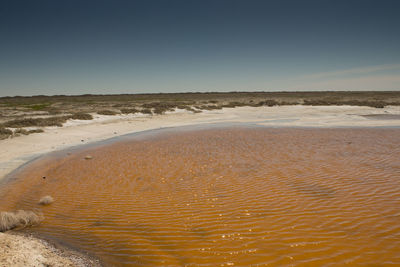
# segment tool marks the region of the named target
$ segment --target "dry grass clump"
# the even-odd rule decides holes
[[[14,132],[14,136],[18,136],[22,134],[23,135],[27,135],[29,134],[28,130],[20,128],[18,130],[17,128]]]
[[[145,109],[153,109],[154,114],[162,114],[166,112],[167,111],[172,111],[179,105],[175,103],[156,102],[152,102],[150,103],[146,103],[141,106]]]
[[[203,105],[199,106],[195,106],[197,109],[202,110],[218,110],[222,109],[222,106],[214,105]]]
[[[0,212],[0,232],[4,232],[13,229],[18,228],[22,228],[38,224],[43,218],[40,216],[31,211],[17,210],[19,211],[13,212]]]
[[[92,120],[93,118],[93,116],[91,114],[79,112],[80,113],[75,113],[70,116],[71,119],[78,120]]]
[[[6,139],[14,133],[10,130],[2,127],[0,127],[0,140],[5,139]]]
[[[89,120],[93,119],[92,115],[85,113],[76,113],[72,115],[61,116],[57,116],[45,118],[32,118],[16,119],[8,121],[4,123],[0,126],[5,127],[14,128],[31,127],[35,127],[55,126],[62,127],[63,123],[70,119]],[[41,132],[36,130],[26,132],[19,128],[17,133],[22,134],[28,134],[30,133]]]
[[[195,113],[201,113],[202,111],[201,110],[197,110],[189,106],[188,106],[184,108],[187,109],[185,110]]]
[[[96,114],[103,115],[111,115],[109,116],[114,115],[120,114],[118,112],[110,110],[101,110],[96,112],[98,113]]]
[[[66,122],[71,117],[69,116],[53,116],[55,117],[43,118],[31,118],[17,119],[9,121],[8,121],[2,124],[3,127],[17,128],[26,127],[32,127],[37,126],[41,127],[48,126],[55,126],[62,127],[62,124]]]
[[[325,99],[309,100],[305,99],[303,105],[322,106],[336,105],[341,106],[341,105],[360,106],[365,106],[378,108],[382,108],[391,103],[386,103],[382,101],[370,101],[350,100],[343,100],[329,99]]]
[[[45,131],[42,129],[32,129],[28,131],[28,134],[37,133],[41,133]]]
[[[46,109],[52,105],[49,103],[41,103],[39,104],[34,104],[27,106],[33,110],[38,111],[40,111]]]
[[[122,112],[120,113],[127,114],[134,114],[140,112],[138,109],[134,108],[126,108],[119,110]]]
[[[140,112],[144,114],[147,114],[152,115],[153,114],[151,110],[152,109],[146,108],[145,108],[140,111]]]
[[[45,196],[41,198],[38,203],[41,205],[48,205],[54,202],[54,199],[50,196]]]
[[[234,101],[232,102],[230,102],[227,104],[222,105],[222,107],[233,108],[238,107],[247,106],[248,104],[240,102]]]
[[[157,107],[153,109],[153,113],[159,115],[163,114],[170,109],[166,109],[162,107]]]
[[[28,130],[21,128],[19,128],[15,130],[13,134],[13,137],[16,137],[22,135],[28,135],[34,133],[40,133],[45,132],[41,129],[34,129]]]

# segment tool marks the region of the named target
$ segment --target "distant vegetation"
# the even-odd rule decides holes
[[[247,106],[252,107],[288,105],[328,106],[333,105],[341,105],[364,106],[378,108],[382,108],[388,105],[400,105],[400,91],[377,92],[267,92],[187,93],[155,94],[94,95],[64,96],[66,95],[48,96],[43,95],[28,97],[0,97],[0,140],[12,136],[23,135],[41,131],[41,129],[24,130],[23,127],[37,127],[56,126],[60,127],[68,120],[93,120],[92,114],[106,115],[110,116],[120,114],[132,114],[139,113],[151,115],[161,115],[166,112],[181,109],[196,113],[209,110],[219,110],[223,108],[230,108]],[[17,128],[14,132],[8,128]]]
[[[81,113],[76,113],[70,116],[70,119],[77,120],[92,120],[93,118],[94,117],[90,114],[86,113],[79,112]]]
[[[119,114],[118,112],[110,110],[101,110],[96,112],[98,113],[96,114],[103,115],[115,115]]]
[[[121,113],[126,114],[134,114],[140,112],[138,109],[134,108],[123,108],[122,110],[121,108]]]

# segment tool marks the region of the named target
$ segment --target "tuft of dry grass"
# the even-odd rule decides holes
[[[110,110],[101,110],[96,112],[98,113],[96,114],[103,115],[111,115],[109,116],[114,115],[120,114],[118,112]]]
[[[4,232],[13,229],[18,228],[22,228],[38,224],[43,219],[42,216],[40,216],[31,211],[17,210],[19,211],[13,212],[0,212],[0,232]]]
[[[22,134],[23,135],[28,135],[29,133],[30,132],[25,129],[19,128],[14,131],[14,135],[17,136]]]
[[[41,133],[45,131],[42,129],[31,129],[33,130],[29,130],[28,133],[28,134],[37,133]]]
[[[93,116],[91,114],[79,112],[80,113],[75,113],[69,117],[72,119],[75,120],[92,120],[93,118]]]
[[[31,118],[17,119],[5,122],[2,126],[12,128],[31,127],[36,126],[42,127],[47,126],[55,126],[62,127],[62,124],[66,122],[71,117],[69,116],[54,116],[56,117],[42,118]]]
[[[140,112],[144,114],[148,114],[152,115],[153,114],[151,110],[152,109],[146,108],[145,108],[140,111]]]
[[[365,101],[357,100],[343,100],[327,99],[323,99],[311,100],[305,99],[303,105],[322,106],[338,105],[339,106],[343,105],[358,106],[365,106],[377,108],[383,108],[387,105],[392,103],[386,103],[382,101],[370,100]]]
[[[119,110],[124,114],[134,114],[140,112],[138,109],[134,108],[127,108]]]
[[[13,137],[16,137],[22,135],[28,135],[34,133],[41,133],[45,131],[42,129],[34,129],[28,130],[21,128],[19,128],[15,130],[13,134]]]
[[[14,133],[10,130],[5,128],[0,127],[0,140],[5,139],[6,139]]]
[[[41,198],[38,203],[41,205],[48,205],[54,202],[54,199],[50,196],[45,196]]]

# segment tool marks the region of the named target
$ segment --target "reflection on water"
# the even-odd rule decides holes
[[[92,253],[111,265],[247,265],[267,264],[278,265],[303,264],[307,265],[380,264],[400,264],[400,129],[292,129],[230,128],[205,130],[181,133],[171,132],[155,136],[110,144],[77,152],[50,157],[31,163],[14,175],[18,178],[0,189],[1,202],[0,210],[27,209],[41,208],[46,218],[40,226],[33,228],[35,232],[63,240],[72,245]],[[48,207],[38,207],[37,202],[43,195],[51,195],[56,201]],[[90,154],[93,159],[84,159]]]

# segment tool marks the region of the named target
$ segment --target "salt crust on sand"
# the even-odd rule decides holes
[[[57,249],[50,245],[46,242],[30,236],[25,236],[13,234],[0,233],[0,267],[7,267],[11,266],[15,267],[38,266],[51,266],[55,267],[68,266],[100,266],[97,262],[86,259],[76,253],[64,250]]]

